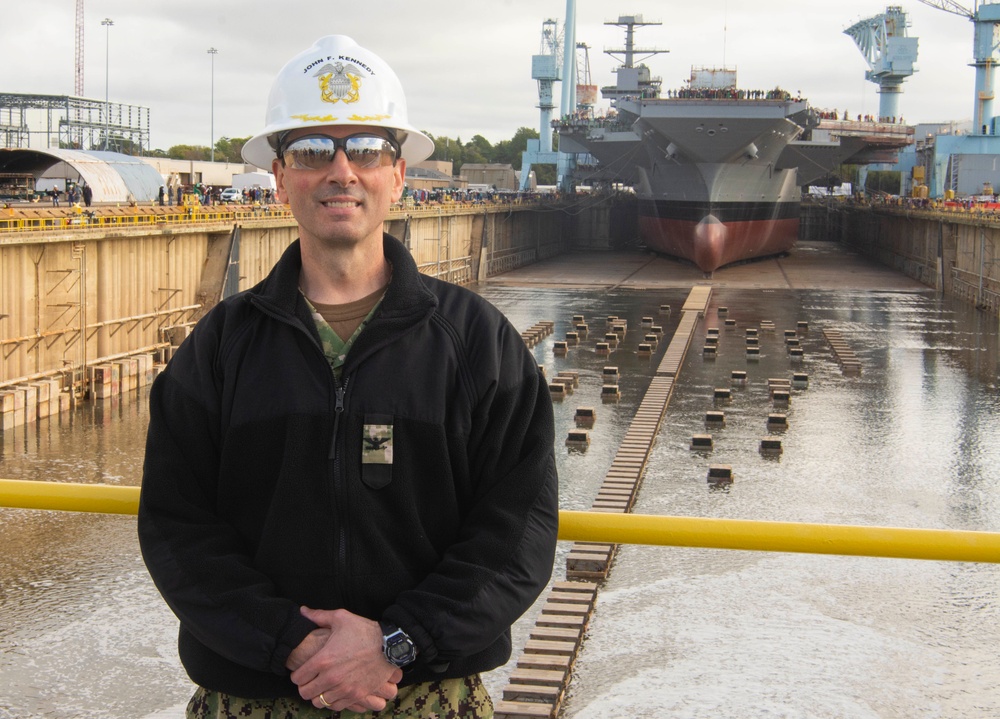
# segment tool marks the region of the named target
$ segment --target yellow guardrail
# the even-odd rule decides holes
[[[123,209],[98,208],[93,212],[69,212],[60,215],[40,217],[25,217],[12,212],[0,213],[0,232],[32,232],[65,230],[110,229],[126,227],[153,227],[166,224],[226,223],[230,222],[269,219],[288,219],[292,215],[285,205],[273,205],[252,207],[242,206],[231,207],[226,205],[175,207],[164,213],[144,212],[140,209],[133,212]]]
[[[52,215],[40,216],[23,216],[14,209],[0,210],[0,233],[56,231],[95,229],[112,229],[126,227],[146,227],[167,224],[188,224],[261,220],[292,219],[291,211],[285,204],[251,205],[219,205],[168,206],[166,212],[156,211],[166,209],[147,205],[136,208],[113,208],[106,206],[96,207],[92,210],[76,211],[71,208],[60,209]],[[518,200],[514,201],[477,204],[470,202],[454,202],[421,206],[397,205],[390,206],[390,218],[402,215],[441,215],[479,213],[483,211],[500,212],[541,203],[536,200]]]
[[[117,514],[137,514],[139,501],[139,487],[101,484],[90,484],[0,479],[0,507]]]
[[[1000,533],[953,530],[940,530],[708,518],[567,511],[560,512],[559,539],[580,541],[784,552],[956,561],[1000,563]]]
[[[784,522],[592,512],[561,510],[559,536],[561,540],[762,551],[806,553],[970,562],[1000,563],[1000,533]],[[106,513],[132,515],[138,513],[139,487],[98,484],[82,484],[0,479],[0,507]]]

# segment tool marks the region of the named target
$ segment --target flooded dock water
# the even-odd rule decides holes
[[[789,257],[720,270],[709,280],[689,267],[644,254],[570,254],[502,276],[476,287],[522,330],[543,319],[555,320],[555,333],[533,350],[550,377],[563,368],[580,371],[580,387],[554,405],[562,509],[588,509],[662,354],[665,340],[651,359],[636,356],[642,316],[655,316],[669,340],[680,314],[659,315],[662,303],[677,309],[695,283],[712,284],[713,297],[686,356],[633,511],[650,514],[925,528],[1000,531],[1000,408],[997,317],[937,297],[933,292],[833,245],[801,245]],[[968,718],[1000,716],[1000,569],[998,565],[624,545],[599,596],[560,716],[580,719],[602,717]],[[0,719],[180,717],[192,689],[176,657],[176,622],[153,588],[139,557],[134,518],[0,509]],[[71,416],[3,434],[0,476],[13,479],[139,484],[146,419],[145,391],[113,404],[83,406]],[[594,332],[564,357],[553,354],[553,340],[562,339],[576,313],[597,327],[612,313],[629,320],[624,346],[607,357],[596,354]],[[564,447],[577,406],[595,406],[597,418],[587,450]],[[861,375],[844,375],[822,330],[839,330],[862,364]],[[773,409],[767,378],[789,378],[792,372],[809,373],[808,388],[792,388],[788,409]],[[768,413],[787,414],[780,456],[760,454]],[[621,400],[601,402],[602,368],[619,366]],[[705,480],[710,463],[733,466],[734,483],[715,487]],[[747,359],[745,332],[768,321],[776,328],[759,332],[760,358]],[[801,323],[802,360],[790,358],[782,332]],[[701,350],[707,327],[720,327],[717,357],[708,359]],[[509,666],[485,677],[495,697],[503,690]],[[691,437],[708,432],[714,438],[711,451],[690,450]],[[705,412],[723,410],[725,427],[705,429]],[[524,645],[531,612],[515,628],[515,645]],[[567,543],[561,543],[553,578],[563,577]],[[733,398],[722,406],[712,397],[718,387],[731,387]],[[746,385],[731,384],[732,370],[747,371]]]

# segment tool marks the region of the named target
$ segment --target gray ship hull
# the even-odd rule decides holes
[[[778,158],[789,143],[801,134],[807,110],[807,104],[790,100],[659,99],[630,102],[623,106],[637,117],[634,128],[643,141],[650,162],[636,168],[640,234],[648,246],[660,252],[690,260],[707,273],[727,264],[788,251],[797,240],[800,195],[795,168],[778,170]]]

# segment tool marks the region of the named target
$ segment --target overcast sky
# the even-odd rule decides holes
[[[565,21],[566,0],[464,0],[438,1],[245,0],[85,0],[85,97],[103,100],[107,86],[111,100],[151,108],[151,147],[165,149],[177,144],[210,145],[214,96],[214,138],[248,136],[262,129],[265,101],[271,82],[284,63],[323,34],[347,34],[383,58],[397,71],[406,92],[411,123],[433,134],[468,139],[479,133],[494,143],[511,137],[519,126],[539,127],[537,85],[531,78],[531,56],[539,52],[543,20]],[[614,83],[612,68],[620,64],[603,50],[624,46],[624,30],[603,24],[621,14],[640,14],[663,25],[637,29],[637,46],[670,50],[646,61],[665,88],[679,87],[694,65],[736,67],[739,87],[754,90],[779,86],[808,98],[814,107],[869,114],[878,113],[877,86],[863,79],[867,65],[853,40],[842,32],[858,20],[883,13],[887,5],[869,1],[767,0],[626,0],[577,0],[577,41],[589,44],[592,82],[600,86]],[[970,120],[973,111],[972,22],[911,0],[900,3],[910,18],[909,36],[919,38],[918,72],[905,82],[900,112],[908,123]],[[0,93],[74,94],[75,0],[1,1],[4,19],[0,29]],[[213,93],[210,48],[215,48]],[[100,24],[106,16],[115,22],[109,29]]]

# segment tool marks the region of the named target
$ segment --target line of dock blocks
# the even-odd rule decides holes
[[[106,363],[96,365],[89,367],[89,394],[93,400],[104,400],[113,398],[149,385],[166,365],[156,362],[153,354],[142,354]]]
[[[69,411],[73,404],[71,393],[60,378],[46,378],[0,390],[0,431],[6,431]],[[149,385],[165,365],[152,353],[135,355],[110,362],[88,367],[89,398],[96,400],[108,400]]]
[[[622,346],[628,330],[627,320],[611,314],[605,321],[605,334],[595,342],[595,351],[598,355],[607,356]],[[573,315],[571,325],[573,329],[567,332],[564,340],[554,341],[553,353],[558,356],[566,356],[571,348],[577,346],[590,335],[591,327],[583,314]],[[663,326],[656,324],[653,316],[643,316],[641,323],[644,331],[642,341],[637,345],[636,352],[639,357],[652,357],[663,335]],[[660,313],[669,315],[670,311],[669,305],[661,305]]]
[[[823,333],[830,345],[838,362],[841,366],[842,372],[846,375],[857,375],[861,373],[861,364],[856,355],[843,338],[842,334],[839,330],[825,329]]]
[[[608,315],[605,321],[606,332],[602,340],[595,344],[595,354],[606,356],[620,347],[628,331],[628,321],[616,315]],[[565,443],[568,447],[585,448],[590,444],[589,430],[596,420],[596,411],[590,407],[577,408],[575,419],[578,429],[570,432]],[[571,326],[575,329],[566,332],[566,340],[554,341],[553,354],[557,356],[566,356],[571,348],[579,345],[581,340],[587,338],[590,332],[590,325],[581,313],[572,316]],[[663,326],[656,324],[653,316],[643,316],[641,322],[644,332],[643,341],[638,344],[636,352],[639,357],[652,357],[663,336]],[[579,372],[561,370],[549,383],[550,396],[557,401],[563,400],[579,386]],[[616,366],[603,367],[603,382],[600,395],[602,403],[614,403],[620,400],[619,374]],[[528,346],[532,347],[550,334],[554,323],[550,321],[541,321],[521,334]],[[669,305],[660,305],[660,314],[669,315],[671,310]]]
[[[597,413],[595,407],[577,407],[574,417],[576,428],[568,433],[564,444],[569,448],[586,450],[591,444],[590,431],[596,423]],[[579,371],[561,370],[548,383],[550,396],[555,401],[560,401],[572,394],[579,386]],[[573,331],[567,332],[567,340],[554,342],[553,354],[566,356],[569,347],[578,345],[581,337],[586,337],[590,330],[584,315],[578,314],[572,316]],[[617,403],[621,398],[618,366],[605,366],[602,370],[602,383],[600,396],[602,403]],[[652,356],[663,334],[663,326],[656,325],[653,316],[643,316],[641,322],[643,327],[649,330],[644,337],[644,342],[639,344],[638,356]],[[610,346],[616,347],[627,332],[627,321],[616,315],[608,315],[605,322],[608,331],[604,341],[598,343],[597,354],[602,354],[601,349]],[[554,322],[547,320],[538,322],[522,333],[522,337],[530,348],[552,333]],[[671,310],[669,305],[660,305],[660,314],[669,315]],[[538,366],[544,377],[546,371],[544,366]]]
[[[767,320],[760,320],[760,328],[748,327],[745,333],[746,351],[746,359],[752,362],[760,359],[760,332],[772,333],[776,331],[773,321]],[[786,349],[790,359],[794,362],[801,361],[804,355],[799,334],[808,332],[808,321],[798,321],[796,329],[783,331]],[[720,337],[720,330],[716,327],[708,327],[706,331],[706,335],[703,350],[703,357],[708,360],[717,358]],[[735,330],[737,326],[736,320],[726,317],[728,313],[728,307],[719,307],[717,313],[720,318],[725,317],[724,326],[727,331]]]
[[[579,407],[574,417],[577,429],[569,432],[565,443],[567,447],[584,450],[590,446],[590,431],[596,421],[597,411],[592,407]],[[617,349],[627,333],[628,321],[616,315],[608,315],[605,321],[607,331],[603,341],[597,343],[595,352],[599,355],[608,355],[612,349]],[[550,397],[555,401],[563,401],[579,387],[579,371],[561,370],[548,383]],[[591,327],[581,313],[572,316],[574,330],[567,332],[566,340],[553,342],[553,354],[564,357],[572,346],[578,346],[581,338],[587,337]],[[637,349],[637,356],[652,357],[663,335],[663,329],[652,316],[644,316],[640,322],[647,331]],[[602,371],[602,384],[600,396],[602,403],[615,403],[620,400],[619,371],[617,366],[605,366]],[[528,347],[533,347],[553,333],[554,321],[542,320],[520,334]],[[660,305],[660,315],[669,315],[671,311],[669,305]],[[545,367],[540,365],[540,371],[545,374]]]
[[[595,425],[597,418],[597,412],[594,407],[580,406],[575,410],[574,421],[577,429],[569,431],[565,442],[566,446],[585,450],[590,444],[590,431]],[[549,384],[550,396],[555,400],[562,400],[579,386],[579,372],[569,370],[559,371]],[[608,366],[603,368],[602,377],[601,397],[602,403],[614,403],[619,401],[621,395],[618,380],[619,373],[617,366]]]
[[[579,386],[579,372],[571,370],[563,370],[558,372],[548,383],[550,395],[554,400],[563,400]],[[601,397],[603,403],[616,402],[620,399],[619,375],[618,366],[605,366],[602,371],[602,384]],[[544,372],[544,367],[540,369]]]
[[[838,330],[824,329],[823,333],[834,352],[835,357],[845,375],[857,375],[861,373],[861,362],[843,338],[842,333]],[[746,357],[748,361],[760,360],[760,332],[775,332],[774,322],[767,320],[761,320],[759,328],[746,328]],[[808,331],[808,322],[798,320],[796,330],[787,330],[783,332],[788,355],[793,362],[802,360],[804,353],[799,335]],[[708,327],[702,352],[705,359],[715,359],[718,353],[720,334],[717,327]],[[724,324],[726,330],[735,330],[738,323],[733,319],[726,317]],[[728,315],[728,307],[719,307],[717,313],[720,318]]]
[[[790,379],[782,378],[771,378],[767,380],[771,406],[775,409],[789,409],[791,401],[791,388],[806,389],[809,384],[809,375],[803,372],[795,372]],[[773,433],[785,432],[789,426],[786,412],[772,412],[767,415],[766,429],[769,434],[761,438],[758,449],[761,455],[774,457],[782,454],[783,450],[781,438]],[[709,466],[707,481],[711,484],[730,484],[735,480],[731,465],[714,464]],[[714,436],[709,433],[692,435],[689,447],[692,451],[711,452],[714,448]],[[716,409],[705,412],[704,423],[706,429],[721,428],[725,427],[725,414],[723,410]],[[732,399],[732,388],[715,388],[713,392],[713,401],[715,405],[728,404]],[[733,370],[731,374],[731,384],[737,386],[745,386],[747,382],[747,372],[742,370]]]
[[[61,379],[51,378],[12,386],[0,391],[0,431],[7,431],[67,411],[71,408],[71,398],[69,392],[61,392]]]
[[[521,333],[522,338],[530,349],[554,332],[554,322],[549,320],[545,320],[537,323]]]

